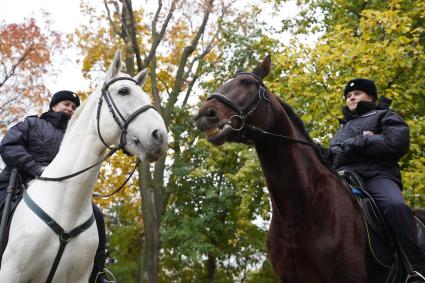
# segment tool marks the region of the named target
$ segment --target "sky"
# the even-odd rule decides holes
[[[85,21],[84,17],[80,12],[80,0],[69,0],[65,1],[55,0],[0,0],[0,21],[4,21],[7,23],[22,23],[25,18],[34,17],[41,25],[42,21],[42,15],[41,10],[48,12],[50,16],[52,30],[65,34],[73,32],[79,25]],[[77,50],[69,48],[59,55],[57,53],[53,59],[53,63],[60,66],[57,77],[47,77],[46,84],[51,93],[64,89],[76,91],[81,90],[87,90],[89,86],[89,82],[83,78],[80,64],[76,59],[80,56]],[[143,5],[148,9],[147,5],[152,4],[156,6],[157,1],[141,0],[133,1],[133,6]],[[99,3],[99,8],[103,9],[103,0],[94,0]],[[291,7],[285,11],[290,14]]]
[[[7,23],[22,23],[25,18],[34,17],[41,25],[42,21],[42,15],[41,10],[48,12],[50,16],[52,30],[65,34],[73,32],[79,25],[85,21],[84,17],[80,12],[80,0],[69,0],[65,1],[55,0],[0,0],[0,21],[4,21]],[[81,70],[81,64],[76,62],[80,55],[76,49],[67,48],[62,54],[56,54],[53,58],[53,63],[60,67],[56,77],[47,77],[46,84],[51,93],[64,89],[68,89],[73,91],[86,90],[89,88],[89,82],[83,78]],[[141,0],[133,1],[133,6],[144,5],[146,9],[149,4],[157,5],[157,1]],[[294,6],[290,5],[284,12],[290,14]],[[103,9],[103,0],[94,0],[99,3],[99,8]],[[258,0],[251,0],[254,2]]]
[[[74,0],[63,1],[57,0],[44,0],[40,1],[34,0],[17,0],[13,1],[7,0],[0,0],[0,22],[11,23],[23,23],[25,18],[34,18],[41,23],[42,16],[41,9],[50,13],[52,24],[52,30],[62,33],[70,33],[84,20],[80,13],[79,6],[80,0]],[[75,90],[87,90],[89,86],[89,82],[83,78],[80,65],[75,62],[78,55],[77,50],[67,49],[61,55],[56,55],[53,59],[53,63],[60,66],[56,77],[47,77],[46,84],[51,93],[64,89]],[[5,166],[0,157],[0,170]]]
[[[7,0],[0,0],[0,20],[9,23],[22,23],[25,18],[34,18],[41,23],[42,16],[41,9],[48,12],[51,16],[52,26],[52,30],[62,33],[70,33],[84,20],[80,13],[79,7],[80,1],[76,0],[69,1],[49,0],[38,1],[36,0],[17,0],[13,1]],[[75,50],[69,48],[59,55],[56,55],[53,59],[53,63],[61,66],[57,77],[48,78],[46,84],[49,90],[53,93],[62,89],[77,90],[87,90],[89,84],[87,80],[82,77],[81,66],[75,62],[79,53]]]

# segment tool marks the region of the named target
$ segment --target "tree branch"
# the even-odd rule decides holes
[[[142,63],[140,51],[137,39],[137,34],[136,36],[137,31],[135,22],[133,9],[131,0],[123,0],[123,8],[127,9],[128,13],[128,18],[130,30],[129,34],[129,38],[132,44],[132,46],[136,59],[138,70],[139,72],[143,70],[143,65]]]
[[[183,81],[184,69],[187,63],[189,56],[195,51],[202,33],[203,34],[211,12],[214,0],[209,0],[208,5],[205,9],[203,19],[201,24],[197,32],[192,40],[190,45],[185,47],[180,58],[175,81],[172,91],[163,114],[164,121],[168,124],[171,117],[171,114],[180,92]]]
[[[154,104],[157,110],[161,113],[162,113],[162,110],[161,99],[159,95],[159,91],[157,85],[157,79],[158,79],[156,75],[156,59],[155,56],[151,62],[151,69],[152,69],[150,73],[151,82],[151,86],[152,94],[154,98]]]
[[[107,3],[107,0],[104,0],[104,5],[106,9],[108,18],[108,20],[113,30],[114,34],[121,35],[118,29],[111,16],[110,10]],[[118,8],[117,3],[115,2],[113,2],[113,6],[114,4],[116,11]]]
[[[188,69],[184,76],[183,75],[183,80],[186,80],[189,76],[193,66],[195,62],[203,59],[206,55],[210,53],[214,46],[215,40],[218,36],[219,32],[220,32],[222,27],[220,23],[216,32],[211,40],[205,48],[202,53],[201,53],[197,56],[195,56],[191,62],[189,64]]]
[[[157,79],[164,87],[164,88],[168,95],[171,95],[171,91],[170,93],[169,88],[166,82],[162,80],[158,77]]]
[[[161,28],[161,31],[157,35],[156,29],[156,25],[158,21],[159,17],[159,14],[162,7],[162,1],[160,0],[158,1],[159,5],[152,23],[153,41],[150,51],[148,55],[145,59],[143,63],[143,66],[148,66],[153,58],[156,54],[157,47],[158,47],[164,35],[175,10],[177,4],[179,0],[174,0],[172,1],[170,9],[164,22]]]
[[[121,32],[121,38],[125,41],[123,42],[128,43],[129,40],[130,42],[130,34],[128,30],[128,26],[130,25],[128,17],[128,10],[126,7],[126,0],[118,0],[122,3],[121,16],[121,27],[122,25]]]
[[[190,83],[189,84],[185,97],[183,102],[183,106],[185,106],[187,103],[189,97],[192,91],[193,87],[196,82],[196,81],[199,77],[202,69],[202,60],[200,60],[198,64],[197,68]]]
[[[11,98],[10,98],[3,103],[4,104],[0,106],[0,115],[3,116],[4,116],[3,113],[5,113],[6,109],[7,110],[11,108],[7,105],[9,105],[16,101],[20,96],[20,94],[17,94],[17,95]]]
[[[2,87],[8,79],[14,75],[17,68],[26,58],[28,55],[33,49],[33,45],[30,45],[29,47],[24,53],[21,58],[19,58],[18,62],[14,65],[13,66],[10,72],[5,74],[5,77],[3,81],[1,82],[0,83],[0,87]]]

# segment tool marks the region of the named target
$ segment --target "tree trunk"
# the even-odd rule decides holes
[[[207,269],[207,282],[212,283],[214,280],[214,278],[216,270],[216,257],[211,255],[208,255],[207,264],[206,263]]]
[[[155,169],[153,177],[150,167],[151,165],[146,162],[142,162],[139,167],[139,186],[141,197],[144,226],[144,242],[140,262],[140,269],[136,279],[138,283],[158,283],[160,240],[160,230],[161,218],[164,208],[165,190],[163,186],[162,175],[163,177],[163,169],[165,166],[165,157],[162,157],[155,165]]]
[[[158,273],[159,255],[156,251],[159,249],[159,220],[156,211],[155,192],[152,184],[152,180],[150,170],[150,164],[146,162],[142,162],[139,167],[140,185],[139,187],[142,200],[142,209],[145,234],[141,259],[140,282],[153,283],[158,282],[157,273]]]
[[[208,47],[189,63],[189,59],[198,46],[199,41],[205,31],[214,0],[208,0],[203,16],[202,22],[189,45],[185,47],[178,64],[176,78],[164,112],[161,106],[161,99],[158,91],[156,77],[156,51],[166,32],[169,23],[175,11],[178,0],[172,0],[167,14],[162,23],[161,27],[156,29],[163,5],[162,0],[158,0],[158,8],[152,22],[152,45],[145,59],[142,60],[136,36],[137,32],[131,0],[119,0],[122,4],[121,15],[121,31],[119,35],[125,42],[127,56],[126,59],[127,72],[135,71],[134,58],[136,59],[137,69],[139,71],[146,67],[151,67],[151,89],[154,100],[154,104],[163,116],[167,129],[170,124],[172,114],[182,87],[192,69],[194,62],[201,60],[212,50]],[[143,249],[140,256],[140,263],[135,280],[136,283],[158,283],[159,260],[160,254],[160,231],[161,217],[165,209],[168,197],[164,185],[165,157],[156,162],[153,171],[149,163],[143,162],[139,165],[139,188],[141,196],[142,212],[144,224],[144,230]],[[199,76],[195,76],[191,83],[192,86]],[[213,277],[215,272],[215,259],[213,263]],[[109,16],[111,25],[114,25],[111,17]],[[110,15],[106,0],[105,6]],[[119,27],[113,26],[117,32]],[[208,46],[212,46],[214,38]],[[191,87],[187,94],[187,97],[190,93]]]

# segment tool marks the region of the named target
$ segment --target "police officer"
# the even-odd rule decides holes
[[[402,184],[400,171],[397,163],[402,156],[408,151],[410,139],[408,126],[398,114],[388,108],[391,101],[383,97],[377,105],[377,90],[373,80],[358,78],[348,82],[344,91],[346,105],[343,109],[344,118],[341,123],[342,127],[331,139],[329,151],[329,156],[332,168],[338,171],[348,169],[353,170],[362,177],[367,190],[381,209],[384,217],[398,242],[413,265],[414,269],[425,276],[425,254],[418,245],[412,212],[405,202],[402,192]]]

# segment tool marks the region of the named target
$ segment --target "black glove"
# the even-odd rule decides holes
[[[36,178],[40,177],[44,170],[44,168],[42,167],[38,167],[35,171],[35,178]]]
[[[342,152],[342,150],[341,145],[337,144],[339,145],[334,145],[329,148],[328,152],[331,154],[336,154]]]
[[[349,138],[342,143],[341,146],[342,149],[347,152],[353,151],[357,151],[357,150],[361,151],[363,148],[365,144],[364,139],[360,138],[361,137],[357,137],[355,138]]]

